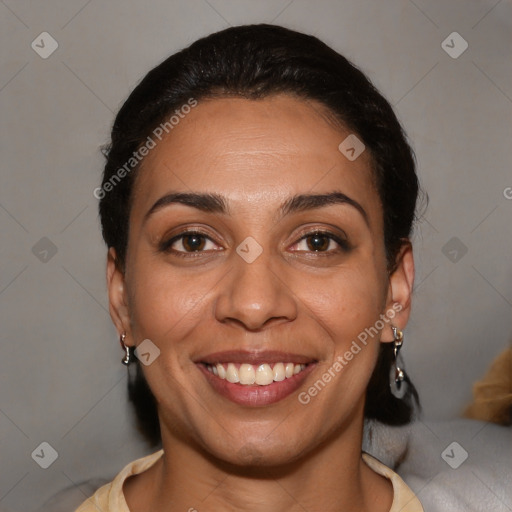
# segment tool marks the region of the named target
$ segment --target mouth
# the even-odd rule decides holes
[[[279,362],[274,364],[268,363],[264,363],[257,365],[246,363],[236,363],[230,362],[223,364],[219,363],[215,365],[205,364],[206,370],[222,380],[226,380],[233,384],[237,383],[246,386],[250,385],[267,386],[275,382],[281,382],[298,374],[306,369],[306,364],[295,364],[291,362],[287,363]]]
[[[224,352],[207,356],[196,363],[211,386],[217,393],[240,405],[256,407],[266,406],[284,399],[299,388],[308,374],[312,371],[317,362],[313,359],[291,354],[275,352],[254,353],[248,352]]]

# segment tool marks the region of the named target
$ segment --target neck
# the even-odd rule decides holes
[[[300,512],[317,510],[337,512],[348,510],[369,511],[388,511],[391,505],[393,492],[389,481],[371,470],[361,459],[362,422],[348,426],[342,433],[335,433],[313,452],[293,462],[276,467],[256,466],[242,468],[218,460],[206,454],[200,449],[172,436],[169,431],[162,430],[164,456],[151,468],[125,485],[124,491],[130,510],[134,512],[157,510],[162,512],[195,511],[201,512],[219,510],[230,512],[242,510],[250,512],[266,512],[270,510],[278,512]]]

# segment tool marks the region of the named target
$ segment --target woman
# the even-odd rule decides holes
[[[143,429],[162,444],[162,450],[132,463],[80,507],[78,511],[294,510],[422,511],[421,504],[397,474],[361,450],[364,419],[373,419],[392,425],[410,422],[417,394],[397,359],[410,311],[414,269],[410,238],[418,190],[413,154],[391,107],[362,73],[340,55],[313,37],[268,24],[230,28],[202,39],[158,65],[136,87],[116,117],[101,188],[97,189],[104,238],[109,248],[107,270],[110,310],[126,354],[123,362],[137,365],[138,379],[131,391]]]

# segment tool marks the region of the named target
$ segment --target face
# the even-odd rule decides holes
[[[334,434],[362,422],[365,391],[377,357],[380,342],[392,340],[388,311],[394,308],[393,324],[403,327],[408,314],[413,262],[407,250],[401,254],[397,271],[389,278],[385,255],[382,208],[372,178],[370,155],[366,151],[351,162],[337,147],[351,133],[328,122],[319,104],[280,95],[257,101],[235,98],[201,101],[146,157],[135,181],[125,273],[116,269],[111,249],[108,270],[111,313],[120,332],[127,331],[127,344],[138,345],[148,338],[161,354],[142,369],[157,400],[164,439],[186,439],[187,444],[222,460],[240,465],[256,458],[266,464],[278,464],[310,452]]]

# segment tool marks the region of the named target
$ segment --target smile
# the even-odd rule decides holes
[[[302,355],[283,352],[267,351],[226,351],[199,357],[196,361],[196,366],[200,370],[215,393],[239,405],[250,407],[259,407],[268,406],[284,399],[299,390],[307,377],[316,367],[316,359]]]
[[[250,385],[267,386],[275,382],[281,382],[298,374],[306,369],[306,364],[283,363],[283,362],[273,363],[265,363],[257,365],[246,363],[230,363],[219,364],[206,364],[206,369],[215,376],[231,383],[237,383],[248,386]]]

